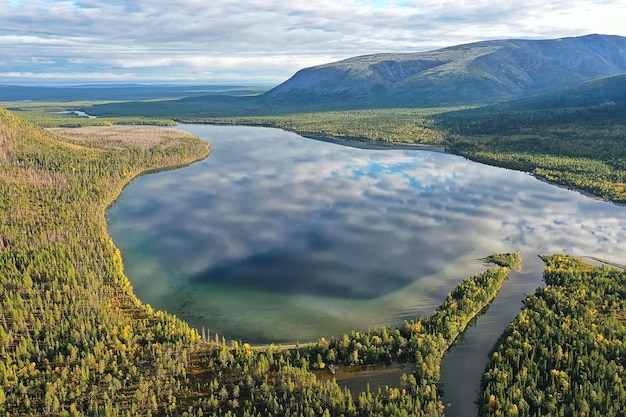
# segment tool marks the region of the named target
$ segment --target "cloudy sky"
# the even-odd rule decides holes
[[[62,1],[40,0],[0,0],[0,84],[71,84],[95,82],[279,84],[300,68],[334,61],[358,55],[382,52],[414,52],[488,39],[519,38],[533,39],[578,36],[593,33],[626,35],[626,2],[619,0],[297,0],[282,1],[262,0],[175,0],[166,2],[150,0],[74,0]]]

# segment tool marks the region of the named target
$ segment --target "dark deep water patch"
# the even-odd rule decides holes
[[[223,264],[194,276],[193,279],[201,283],[216,283],[229,284],[266,291],[289,294],[298,294],[328,297],[336,297],[340,299],[373,299],[390,294],[408,285],[413,281],[404,274],[390,274],[381,267],[367,270],[361,269],[359,274],[354,274],[354,268],[332,259],[325,260],[311,259],[311,253],[305,250],[297,253],[287,252],[272,252],[254,255],[248,258]],[[323,247],[327,250],[341,250],[330,245]],[[424,267],[424,274],[434,273],[434,268],[430,272]],[[310,247],[312,253],[321,247]]]
[[[128,187],[107,214],[110,234],[122,252],[126,271],[140,299],[175,314],[199,328],[203,326],[224,336],[254,342],[303,342],[348,331],[395,324],[421,314],[429,314],[461,279],[484,269],[484,265],[467,261],[497,252],[521,249],[525,255],[560,252],[620,260],[623,256],[626,238],[625,209],[538,181],[527,174],[476,164],[453,155],[421,151],[356,149],[307,139],[276,129],[190,125],[180,127],[213,142],[210,157],[187,168],[140,177]]]

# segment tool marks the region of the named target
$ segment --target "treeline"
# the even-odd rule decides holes
[[[22,110],[13,110],[16,115],[22,119],[44,128],[66,127],[73,128],[92,126],[133,125],[175,126],[177,124],[174,120],[163,118],[151,118],[135,116],[119,117],[103,117],[91,118],[71,113],[65,114],[57,113],[47,110],[44,105],[43,110],[36,109]]]
[[[462,155],[479,162],[530,172],[538,178],[588,192],[615,202],[626,203],[626,120],[623,116],[626,106],[622,103],[581,108],[564,108],[533,110],[500,110],[496,107],[491,107],[444,113],[433,116],[436,126],[445,132],[447,146],[451,152]]]
[[[430,144],[443,144],[443,135],[433,128],[435,123],[427,117],[444,109],[376,109],[367,110],[308,112],[277,115],[259,116],[227,117],[212,118],[182,115],[177,117],[179,121],[187,123],[203,123],[264,126],[279,128],[306,136],[316,136],[337,139],[359,140],[367,142],[387,144],[419,143]]]
[[[483,416],[623,416],[626,408],[626,390],[623,382],[626,377],[626,271],[604,267],[592,267],[576,259],[562,255],[545,258],[546,264],[544,275],[546,286],[526,298],[524,310],[506,330],[493,350],[482,383],[482,393],[478,402]]]

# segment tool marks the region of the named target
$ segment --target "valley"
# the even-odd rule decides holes
[[[10,88],[0,110],[0,315],[0,413],[8,415],[218,415],[233,416],[334,415],[338,416],[465,415],[473,396],[448,381],[470,374],[479,377],[481,365],[488,361],[478,395],[478,415],[620,415],[626,400],[621,385],[624,375],[624,205],[626,201],[625,40],[618,36],[591,35],[543,41],[489,41],[422,53],[369,55],[302,70],[278,87],[153,87],[121,85],[114,88]],[[408,363],[408,371],[395,384],[346,390],[333,379],[319,380],[313,372],[383,363]],[[523,267],[533,266],[505,283],[513,264],[490,268],[467,260],[523,250]],[[480,366],[457,373],[472,348]],[[609,260],[598,267],[567,255]],[[500,291],[493,312],[480,316]],[[135,125],[179,126],[184,131]],[[474,321],[478,323],[462,341],[463,331]],[[420,146],[447,152],[414,151]],[[313,142],[290,132],[322,139]],[[513,253],[490,260],[514,259]]]

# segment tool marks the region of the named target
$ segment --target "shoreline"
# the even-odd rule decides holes
[[[258,127],[276,129],[296,134],[304,138],[329,143],[337,144],[359,149],[378,150],[416,150],[429,151],[443,153],[449,153],[446,145],[414,143],[389,142],[378,140],[371,140],[360,137],[347,137],[325,136],[296,130],[270,124],[260,123],[224,123],[207,121],[175,120],[178,124],[226,126]]]
[[[620,264],[614,261],[609,260],[601,258],[594,256],[583,255],[579,256],[574,257],[584,262],[585,262],[585,259],[589,259],[598,263],[602,266],[607,266],[613,268],[619,269],[626,270],[626,265]]]
[[[340,139],[338,138],[303,134],[293,131],[291,131],[305,138],[309,139],[346,146],[358,149],[377,150],[408,150],[427,151],[443,153],[448,153],[445,145],[427,144],[423,144],[417,143],[413,144],[407,143],[391,143],[380,141],[372,141],[363,139],[353,138]]]
[[[622,207],[626,207],[626,203],[618,201],[614,201],[606,197],[601,196],[585,189],[574,187],[568,184],[550,181],[527,170],[518,169],[491,161],[480,160],[464,154],[451,151],[446,145],[426,144],[414,143],[416,144],[377,141],[373,141],[358,137],[340,138],[329,136],[323,136],[311,134],[268,124],[242,123],[243,124],[200,121],[201,122],[186,121],[182,122],[177,120],[176,122],[180,124],[201,124],[221,126],[251,126],[272,128],[294,133],[304,138],[324,142],[346,146],[358,149],[377,150],[409,150],[439,152],[458,156],[477,163],[515,171],[527,173],[536,179],[545,183],[579,193],[589,198],[600,201],[604,201]]]

